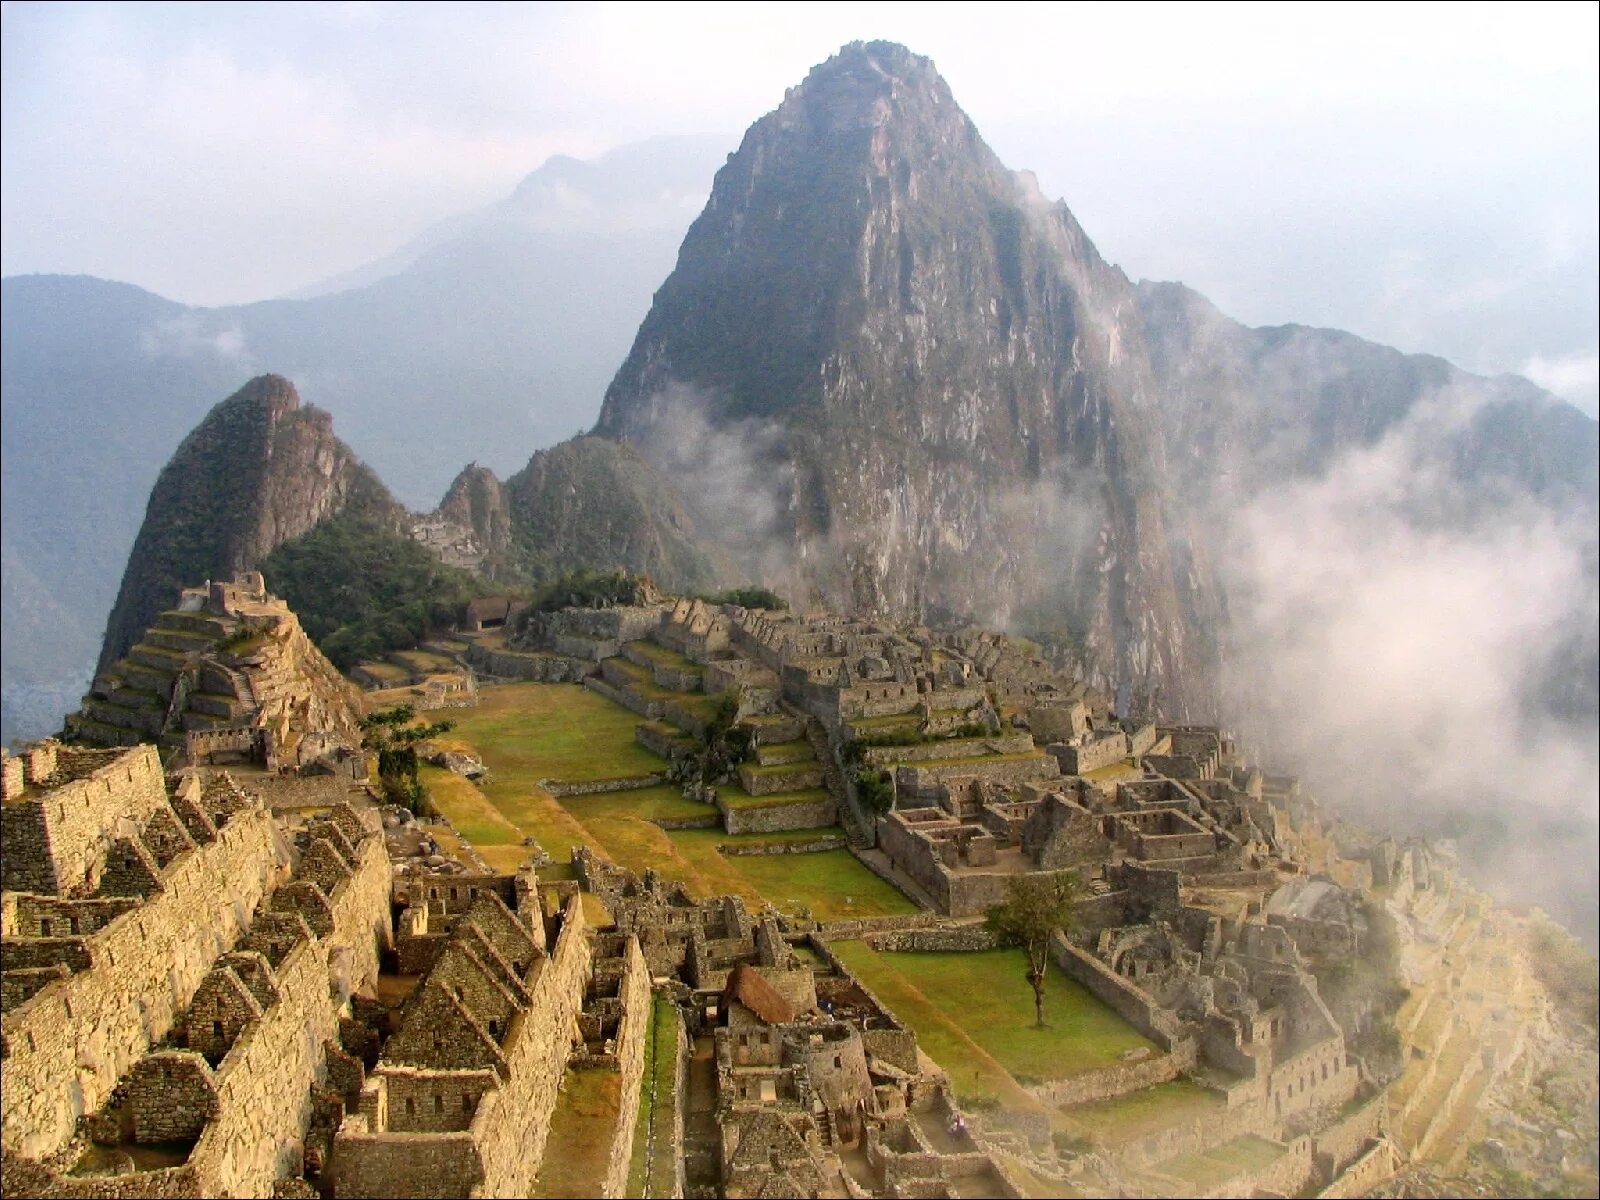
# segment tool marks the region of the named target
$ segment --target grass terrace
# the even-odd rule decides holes
[[[1284,1152],[1282,1147],[1265,1139],[1251,1135],[1245,1135],[1208,1151],[1179,1155],[1155,1166],[1154,1171],[1193,1185],[1197,1190],[1210,1190],[1246,1173],[1257,1171],[1273,1163]]]
[[[671,1134],[678,1099],[676,1085],[677,1016],[675,1006],[666,995],[656,994],[653,1003],[652,1021],[647,1034],[645,1064],[626,1192],[628,1196],[668,1196],[674,1192],[676,1163],[672,1150]]]
[[[619,1115],[622,1077],[618,1072],[598,1069],[568,1070],[553,1113],[547,1140],[548,1149],[531,1193],[536,1198],[592,1197],[600,1195],[609,1162],[609,1152]]]
[[[676,651],[647,640],[639,640],[628,643],[638,652],[642,654],[656,664],[689,673],[704,674],[704,667]]]
[[[421,769],[435,804],[492,864],[527,857],[521,838],[531,835],[560,864],[569,864],[571,846],[589,844],[618,864],[640,872],[655,867],[665,878],[683,881],[695,895],[740,894],[751,906],[769,902],[787,910],[805,905],[820,919],[914,913],[915,905],[844,850],[768,855],[724,855],[718,847],[729,845],[772,845],[814,841],[838,829],[730,835],[717,828],[663,830],[655,821],[719,817],[715,807],[684,799],[676,787],[666,786],[556,798],[539,785],[539,779],[610,778],[662,770],[666,763],[631,740],[638,716],[595,693],[574,685],[529,683],[483,688],[479,707],[451,713],[457,728],[436,743],[479,756],[490,770],[488,779],[475,783],[434,767]],[[756,798],[731,785],[719,789],[731,802],[762,806],[827,796],[822,790]],[[558,877],[547,867],[541,877]],[[716,698],[679,696],[713,702]]]
[[[1142,1048],[1158,1054],[1160,1049],[1064,973],[1053,968],[1045,986],[1045,1029],[1035,1028],[1033,994],[1026,980],[1026,960],[1020,950],[879,953],[860,940],[836,944],[840,959],[918,1033],[919,1043],[949,1073],[959,1095],[988,1094],[1010,1107],[1038,1108],[1038,1103],[1022,1086],[1120,1064],[1124,1052]]]
[[[1102,1146],[1114,1148],[1147,1134],[1211,1116],[1227,1106],[1223,1096],[1187,1079],[1180,1079],[1159,1084],[1104,1101],[1068,1107],[1062,1110],[1069,1127]]]
[[[476,708],[451,711],[455,731],[435,742],[442,748],[477,751],[491,768],[492,779],[483,790],[497,804],[507,795],[525,792],[544,778],[573,782],[642,775],[665,769],[665,761],[632,740],[638,715],[579,685],[523,683],[482,688]]]

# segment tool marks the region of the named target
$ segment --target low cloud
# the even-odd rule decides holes
[[[1600,414],[1600,355],[1592,350],[1549,358],[1536,354],[1523,364],[1519,373],[1535,383],[1572,404],[1590,416]]]
[[[1597,807],[1600,784],[1592,680],[1596,658],[1597,595],[1593,512],[1562,514],[1508,497],[1493,505],[1470,503],[1440,460],[1439,417],[1453,425],[1459,397],[1440,395],[1374,445],[1346,452],[1317,477],[1262,490],[1239,514],[1224,562],[1232,617],[1227,684],[1240,732],[1272,761],[1300,772],[1333,812],[1381,829],[1457,839],[1470,872],[1509,902],[1542,904],[1592,943],[1595,939]]]
[[[221,319],[197,312],[185,312],[175,317],[160,321],[142,333],[140,339],[141,350],[148,358],[173,358],[186,359],[211,358],[220,363],[252,371],[256,365],[256,359],[249,349],[243,330],[236,321]]]

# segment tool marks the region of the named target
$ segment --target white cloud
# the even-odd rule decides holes
[[[1519,373],[1545,389],[1562,398],[1594,417],[1600,410],[1600,355],[1591,350],[1550,358],[1536,354],[1523,364]]]

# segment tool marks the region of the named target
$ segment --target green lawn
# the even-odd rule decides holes
[[[1246,1135],[1208,1151],[1181,1155],[1157,1164],[1154,1171],[1192,1184],[1198,1189],[1214,1188],[1244,1173],[1259,1170],[1276,1160],[1282,1153],[1282,1146],[1252,1135]]]
[[[1056,968],[1050,972],[1045,991],[1046,1026],[1041,1030],[1034,1025],[1033,993],[1026,980],[1026,960],[1019,949],[966,952],[877,953],[863,942],[844,942],[835,947],[843,960],[925,1038],[922,1021],[956,1061],[947,1062],[924,1040],[925,1049],[949,1071],[958,1088],[976,1076],[981,1088],[994,1094],[990,1063],[1021,1084],[1061,1078],[1120,1063],[1123,1052],[1142,1047],[1159,1054],[1159,1049],[1104,1004]],[[903,1010],[893,997],[903,997],[913,1008]]]
[[[598,1196],[606,1173],[610,1149],[619,1114],[621,1089],[621,1073],[598,1069],[568,1070],[552,1116],[545,1155],[531,1195],[542,1198]]]
[[[460,710],[456,729],[439,743],[480,755],[491,774],[480,786],[433,767],[424,770],[438,806],[473,844],[517,846],[525,834],[534,837],[558,863],[568,863],[573,845],[590,844],[616,863],[636,871],[657,868],[665,878],[682,881],[699,897],[738,893],[753,907],[769,901],[787,910],[806,904],[819,919],[915,912],[915,905],[844,850],[771,856],[725,856],[717,848],[725,844],[767,844],[814,840],[830,829],[730,836],[717,828],[663,831],[654,820],[716,815],[712,807],[687,800],[671,785],[556,799],[537,784],[540,778],[604,778],[663,769],[663,761],[631,741],[638,716],[591,691],[571,685],[519,684],[485,688],[479,709]],[[755,799],[733,785],[721,789],[735,804],[763,805],[826,797],[823,789]]]
[[[627,1185],[627,1196],[671,1196],[674,1185],[675,1162],[672,1150],[672,1130],[677,1099],[676,1088],[677,1015],[675,1006],[665,994],[657,994],[654,999],[652,1018],[646,1045],[646,1057]],[[649,1136],[652,1115],[657,1125],[653,1154]]]
[[[1113,1099],[1068,1108],[1063,1111],[1069,1124],[1078,1128],[1098,1144],[1113,1147],[1149,1133],[1205,1117],[1226,1106],[1225,1097],[1189,1080],[1179,1079],[1145,1088]]]
[[[654,663],[688,673],[703,674],[704,668],[680,653],[652,642],[640,640],[629,644]]]
[[[806,803],[829,799],[829,793],[823,788],[817,788],[759,796],[752,796],[735,783],[717,784],[718,797],[733,809],[765,808],[796,803]]]
[[[492,799],[537,785],[540,778],[576,782],[641,775],[665,769],[665,761],[633,741],[633,730],[639,719],[636,714],[579,685],[524,683],[482,688],[478,707],[453,711],[456,730],[438,744],[471,743],[491,767],[494,781],[484,789]]]

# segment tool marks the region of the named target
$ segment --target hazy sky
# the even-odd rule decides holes
[[[1034,169],[1048,194],[1065,198],[1103,252],[1135,277],[1183,279],[1250,324],[1298,322],[1339,326],[1409,350],[1438,352],[1478,371],[1522,370],[1595,411],[1599,186],[1596,5],[874,5],[434,5],[349,4],[127,5],[3,4],[2,272],[80,272],[137,283],[176,300],[212,304],[267,298],[381,256],[435,220],[497,200],[552,152],[584,156],[658,133],[739,133],[844,41],[888,37],[932,57],[986,138],[1009,165]]]

